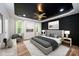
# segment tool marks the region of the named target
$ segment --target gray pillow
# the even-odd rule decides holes
[[[55,37],[54,34],[50,34],[49,37]]]
[[[57,36],[57,38],[61,38],[61,36]]]
[[[57,36],[59,35],[54,35],[55,38],[59,37]]]

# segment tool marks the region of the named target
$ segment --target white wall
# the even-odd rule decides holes
[[[10,18],[9,21],[9,37],[11,37],[14,33],[15,35],[16,30],[16,26],[15,28],[16,24],[16,20],[14,18]]]
[[[4,21],[5,19],[9,19],[9,17],[6,9],[4,4],[2,3],[0,3],[0,12],[3,16],[3,24],[4,22],[3,27],[3,33],[0,34],[0,42],[5,36],[5,25]]]
[[[33,37],[41,34],[41,23],[38,23],[38,22],[33,22],[33,21],[26,21],[26,20],[24,21],[24,39],[29,39]],[[33,29],[33,32],[26,32],[26,29]],[[40,26],[38,27],[38,26]],[[38,30],[38,32],[37,31]],[[38,28],[38,29],[37,29]]]
[[[0,34],[0,40],[1,42],[4,37],[5,39],[5,20],[7,19],[9,24],[8,25],[8,30],[9,28],[8,33],[8,34],[10,38],[12,34],[15,33],[15,23],[14,25],[15,21],[15,20],[13,16],[12,17],[13,13],[14,12],[11,12],[10,8],[9,10],[9,5],[8,7],[6,3],[0,3],[0,12],[3,16],[3,33]],[[10,14],[9,12],[10,10]],[[12,14],[12,15],[11,16],[11,14]]]

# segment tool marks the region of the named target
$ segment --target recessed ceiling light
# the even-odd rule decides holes
[[[61,12],[65,10],[63,9],[62,7],[59,11]]]
[[[24,17],[27,15],[23,14]]]

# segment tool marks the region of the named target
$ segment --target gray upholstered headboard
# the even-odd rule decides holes
[[[59,36],[64,37],[64,30],[46,30],[46,36],[50,36],[50,34],[54,34],[54,36]]]

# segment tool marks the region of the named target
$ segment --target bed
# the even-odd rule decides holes
[[[51,30],[53,31],[48,30],[46,31],[47,35],[47,36],[41,36],[43,35],[34,37],[30,40],[32,44],[33,44],[38,48],[45,54],[46,54],[46,55],[55,50],[61,45],[62,41],[62,36],[64,35],[62,30]],[[53,33],[55,36],[55,37],[53,37]],[[57,32],[59,33],[54,33]],[[50,34],[51,34],[52,35],[50,35]],[[57,36],[58,37],[56,37],[56,36]],[[49,36],[48,36],[48,35],[49,35]]]

